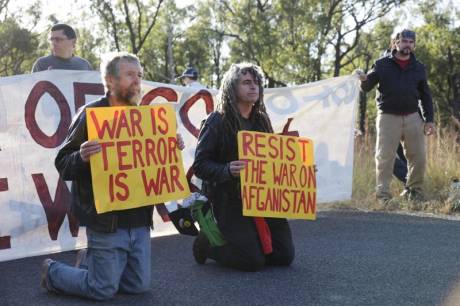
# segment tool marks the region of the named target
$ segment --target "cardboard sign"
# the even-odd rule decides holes
[[[101,151],[90,158],[95,205],[98,213],[128,209],[180,199],[188,196],[190,192],[183,165],[181,153],[176,144],[176,125],[175,114],[173,106],[165,104],[157,104],[153,106],[111,107],[86,108],[88,139],[100,141]]]
[[[248,161],[247,166],[240,174],[242,199],[243,203],[243,215],[250,216],[289,218],[315,220],[316,216],[316,181],[313,152],[313,143],[310,139],[249,131],[239,131],[238,136],[239,159]]]

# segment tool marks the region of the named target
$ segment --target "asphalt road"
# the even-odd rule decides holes
[[[460,305],[460,222],[439,219],[404,216],[393,214],[352,212],[320,212],[316,221],[291,221],[296,248],[296,259],[290,268],[270,267],[260,272],[248,273],[231,270],[209,261],[202,267],[194,262],[191,251],[193,237],[178,235],[153,239],[152,291],[142,295],[118,295],[109,302],[94,302],[76,297],[55,295],[46,292],[39,287],[39,268],[44,256],[23,259],[0,263],[0,305],[84,305],[88,304],[107,305],[408,305]],[[76,252],[66,252],[50,256],[55,259],[72,263]]]

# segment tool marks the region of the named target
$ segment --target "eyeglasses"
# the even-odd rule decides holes
[[[65,40],[69,40],[68,39],[67,37],[50,37],[49,40],[50,42],[54,42],[59,43]]]

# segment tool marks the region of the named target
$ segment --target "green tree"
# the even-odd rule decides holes
[[[143,63],[146,75],[150,79],[158,82],[169,83],[175,83],[175,77],[177,73],[177,62],[180,57],[178,55],[178,45],[183,34],[184,30],[184,20],[187,20],[187,8],[178,9],[174,1],[166,1],[158,18],[157,23],[151,34],[147,40],[144,47],[139,54],[140,58]]]
[[[186,28],[178,45],[178,62],[177,73],[182,72],[186,67],[191,66],[198,69],[201,81],[209,87],[219,87],[224,67],[223,51],[224,35],[223,31],[220,10],[221,3],[213,1],[201,2],[196,11],[188,11],[193,13],[188,17],[191,19],[190,26]]]
[[[460,119],[460,26],[456,25],[456,20],[455,11],[452,7],[442,8],[439,3],[430,0],[420,3],[420,11],[426,23],[415,30],[417,31],[416,53],[419,59],[426,64],[429,83],[437,113],[436,112],[438,124],[444,126],[452,121],[453,118]]]
[[[155,2],[151,1],[133,0],[119,0],[115,1],[107,0],[96,0],[92,2],[92,7],[100,18],[102,26],[109,35],[116,49],[119,51],[126,48],[131,52],[135,54],[139,53],[152,31],[156,23],[163,0],[159,0]]]
[[[0,76],[7,76],[21,74],[30,71],[33,62],[37,57],[36,52],[38,45],[38,40],[36,35],[30,31],[21,27],[18,23],[15,18],[8,18],[0,23],[0,41],[2,42],[0,45]]]

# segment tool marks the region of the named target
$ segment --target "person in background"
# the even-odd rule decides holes
[[[198,80],[198,72],[195,68],[189,67],[176,79],[181,80],[184,85],[184,86],[189,87],[196,89],[206,89],[206,86],[202,85]]]
[[[274,133],[271,122],[267,114],[263,99],[263,74],[260,67],[247,63],[241,63],[232,65],[224,75],[219,95],[217,109],[209,115],[200,132],[193,165],[193,170],[196,176],[203,180],[203,191],[210,201],[219,230],[225,240],[225,244],[218,246],[211,246],[205,232],[200,232],[193,245],[193,254],[197,264],[204,264],[208,257],[226,266],[245,271],[257,271],[268,265],[290,266],[295,254],[291,231],[287,220],[283,218],[262,218],[247,217],[242,215],[243,209],[239,181],[240,171],[246,167],[246,161],[238,159],[237,131],[247,130]]]
[[[136,106],[141,98],[141,82],[143,71],[138,58],[134,54],[124,53],[109,54],[101,63],[101,78],[106,89],[106,96],[81,108],[73,120],[66,139],[55,160],[56,167],[62,179],[72,181],[72,209],[82,226],[86,226],[88,249],[81,252],[81,261],[76,268],[48,258],[42,262],[41,277],[41,286],[49,291],[76,295],[97,300],[106,300],[111,298],[118,292],[133,294],[141,293],[150,289],[151,271],[151,258],[150,231],[153,225],[152,221],[153,205],[98,214],[95,207],[91,176],[90,157],[102,151],[99,141],[89,141],[87,135],[86,108],[126,106]],[[182,150],[185,146],[179,134],[177,140],[177,147]]]
[[[57,69],[68,70],[93,70],[90,63],[85,59],[74,55],[76,43],[76,34],[73,28],[66,24],[55,24],[51,29],[49,38],[52,54],[50,55],[38,58],[33,65],[32,69],[32,73],[41,71]]]
[[[409,30],[403,30],[396,35],[395,42],[395,49],[389,54],[377,60],[368,74],[360,73],[361,90],[369,91],[379,83],[376,100],[378,109],[376,125],[377,129],[376,152],[376,195],[378,202],[382,205],[388,204],[392,198],[390,190],[390,184],[398,143],[402,142],[408,163],[407,187],[409,200],[419,201],[423,199],[423,185],[426,163],[425,135],[430,135],[435,132],[433,103],[427,81],[425,66],[417,60],[414,54],[416,38],[416,32]],[[419,111],[419,99],[420,101],[421,115]]]

